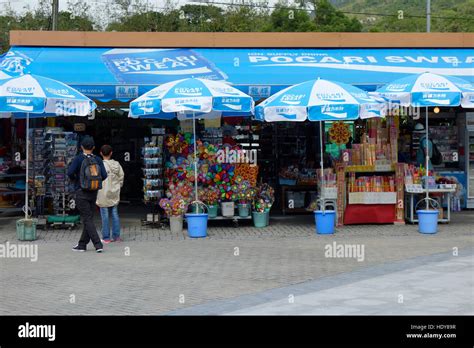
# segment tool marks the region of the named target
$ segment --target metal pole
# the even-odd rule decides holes
[[[320,121],[320,150],[321,156],[320,160],[321,180],[321,206],[323,212],[325,209],[324,198],[323,194],[324,186],[324,172],[323,174],[324,168],[324,157],[323,142],[323,138],[322,121]]]
[[[431,22],[431,1],[429,0],[427,0],[426,11],[426,31],[429,32],[430,32]]]
[[[197,139],[196,130],[195,117],[195,113],[193,110],[193,123],[194,143],[194,166],[195,186],[195,199],[197,202],[198,198],[198,179],[197,168],[198,170],[197,161]],[[198,212],[196,209],[196,213]]]
[[[25,204],[24,208],[25,214],[25,220],[28,219],[29,202],[28,201],[28,192],[29,188],[28,184],[29,176],[29,113],[27,113],[26,122],[26,170],[25,191]]]
[[[426,179],[428,182],[429,170],[429,140],[428,135],[429,137],[428,126],[428,107],[427,105],[426,110],[425,124],[426,130],[425,146],[426,156],[425,154],[426,162]],[[429,196],[429,186],[427,181],[426,184],[426,210],[430,209],[429,208],[429,204],[428,200]]]
[[[53,0],[52,3],[52,31],[56,31],[58,26],[58,22],[59,4],[59,0]]]

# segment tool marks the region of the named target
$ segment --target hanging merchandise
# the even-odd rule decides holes
[[[143,175],[142,179],[143,183],[144,202],[151,208],[151,213],[148,214],[146,219],[142,220],[142,224],[144,225],[160,223],[161,217],[158,210],[159,200],[164,196],[163,167],[163,149],[165,129],[163,128],[151,128],[152,137],[146,137],[144,141],[145,143],[142,149],[142,154],[143,168],[142,166]]]
[[[235,167],[235,174],[236,176],[240,176],[251,184],[251,186],[256,186],[259,167],[257,165],[253,165],[245,163],[240,163],[242,164],[237,164]]]
[[[37,128],[35,129],[29,129],[29,135],[30,139],[29,144],[30,147],[29,152],[31,154],[28,177],[29,183],[29,187],[32,192],[31,197],[31,207],[33,215],[37,217],[45,214],[45,209],[44,202],[45,204],[46,186],[45,166],[44,149],[45,144],[44,133],[44,128]]]
[[[52,214],[47,216],[47,222],[55,226],[67,226],[72,227],[79,222],[79,215],[69,215],[75,208],[74,197],[74,186],[67,175],[67,168],[76,155],[78,147],[77,134],[70,132],[65,132],[61,127],[46,127],[44,133],[44,151],[43,155],[46,161],[45,171],[46,183],[46,196],[52,200]]]
[[[340,145],[348,143],[351,135],[350,129],[348,124],[341,121],[333,122],[332,126],[329,131],[330,138],[331,142],[336,143],[334,144]]]

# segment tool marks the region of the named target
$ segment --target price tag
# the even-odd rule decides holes
[[[375,164],[375,171],[390,171],[392,169],[390,164]]]
[[[421,193],[423,192],[423,188],[422,185],[418,184],[408,184],[410,185],[406,185],[406,191],[412,193]]]

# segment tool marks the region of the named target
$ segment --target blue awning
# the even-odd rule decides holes
[[[227,81],[257,99],[264,98],[290,85],[319,77],[351,84],[370,91],[384,84],[407,75],[427,71],[435,73],[460,77],[474,83],[474,49],[274,49],[125,49],[91,48],[27,47],[12,47],[10,51],[0,59],[0,68],[7,74],[14,75],[22,71],[56,79],[70,85],[95,100],[105,102],[112,100],[128,101],[137,97],[162,83],[192,76]]]

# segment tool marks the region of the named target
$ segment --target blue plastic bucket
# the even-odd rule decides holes
[[[249,204],[238,204],[238,212],[240,217],[248,217],[250,215]]]
[[[201,238],[207,236],[207,228],[208,214],[195,214],[191,213],[186,215],[188,236],[192,238]]]
[[[264,212],[252,212],[254,226],[258,228],[266,227],[267,226],[266,221],[266,213]]]
[[[218,214],[218,206],[216,205],[209,205],[207,206],[208,210],[208,217],[211,218],[216,218]]]
[[[265,210],[266,218],[266,226],[270,225],[269,224],[269,212],[270,212],[269,210]]]
[[[318,211],[314,211],[316,227],[316,233],[319,234],[332,234],[334,233],[335,221],[335,211],[333,210],[325,210],[324,212],[320,210],[316,210]]]
[[[418,228],[420,233],[427,234],[433,234],[437,232],[438,218],[438,214],[440,213],[436,210],[417,210],[418,220]]]

